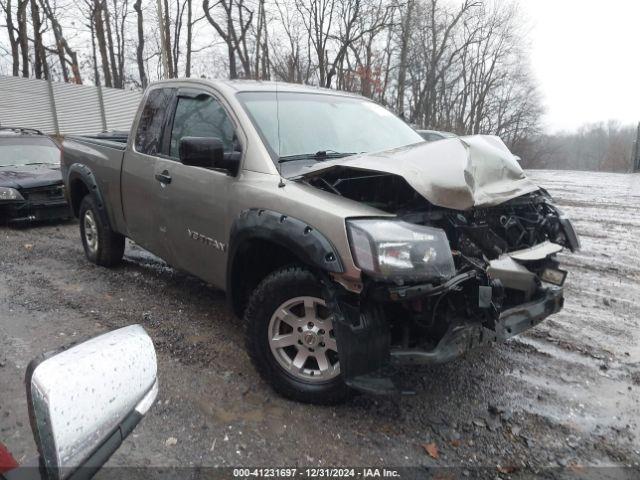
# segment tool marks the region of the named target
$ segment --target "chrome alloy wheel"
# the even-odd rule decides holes
[[[96,253],[98,248],[98,232],[97,223],[92,210],[89,209],[85,211],[83,220],[84,228],[84,235],[87,247],[91,253]]]
[[[326,305],[325,301],[317,297],[303,296],[288,300],[278,307],[270,320],[268,331],[270,348],[279,365],[296,378],[308,382],[324,382],[334,378],[340,373],[336,343],[334,335],[331,314]]]

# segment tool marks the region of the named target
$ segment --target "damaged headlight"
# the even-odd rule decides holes
[[[18,190],[8,187],[0,187],[0,201],[23,201],[24,199]]]
[[[570,220],[564,216],[562,212],[558,210],[559,216],[559,222],[561,226],[565,236],[567,243],[567,245],[571,250],[573,252],[580,250],[581,246],[579,238]]]
[[[351,250],[357,266],[373,277],[381,280],[403,281],[444,280],[452,277],[456,272],[448,240],[444,231],[440,229],[408,223],[403,221],[383,219],[359,219],[347,221]]]

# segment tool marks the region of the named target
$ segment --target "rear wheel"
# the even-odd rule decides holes
[[[81,237],[86,257],[91,262],[101,266],[110,267],[118,264],[121,260],[123,256],[125,245],[125,240],[124,236],[112,231],[109,225],[103,221],[94,199],[91,195],[87,195],[82,200],[79,213]]]
[[[303,402],[321,404],[333,404],[342,402],[350,396],[351,392],[344,382],[340,373],[336,341],[333,331],[332,312],[327,308],[322,286],[312,273],[302,267],[287,267],[273,273],[263,280],[251,296],[245,314],[247,348],[255,367],[264,379],[271,384],[276,391],[286,397]]]

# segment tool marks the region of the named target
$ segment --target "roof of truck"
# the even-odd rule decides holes
[[[225,84],[239,92],[246,91],[284,91],[307,92],[334,94],[339,94],[354,95],[349,93],[321,87],[315,86],[282,82],[251,80],[219,80],[214,82],[220,82]]]
[[[171,79],[154,82],[154,84],[172,83],[185,84],[197,84],[208,83],[219,89],[230,90],[236,92],[253,92],[257,91],[274,92],[289,92],[310,93],[356,97],[361,96],[353,93],[315,86],[282,82],[251,80],[203,79],[194,78],[192,79]]]

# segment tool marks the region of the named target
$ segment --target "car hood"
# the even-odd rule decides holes
[[[477,135],[446,139],[430,143],[420,143],[382,152],[363,154],[314,164],[297,177],[307,179],[338,169],[351,169],[392,174],[404,178],[409,185],[431,203],[442,207],[460,210],[496,205],[539,189],[532,181],[527,178],[517,161],[501,139],[495,136]]]
[[[36,165],[12,166],[0,166],[0,186],[18,189],[29,188],[60,184],[62,183],[62,177],[60,167],[55,164],[38,164]]]

